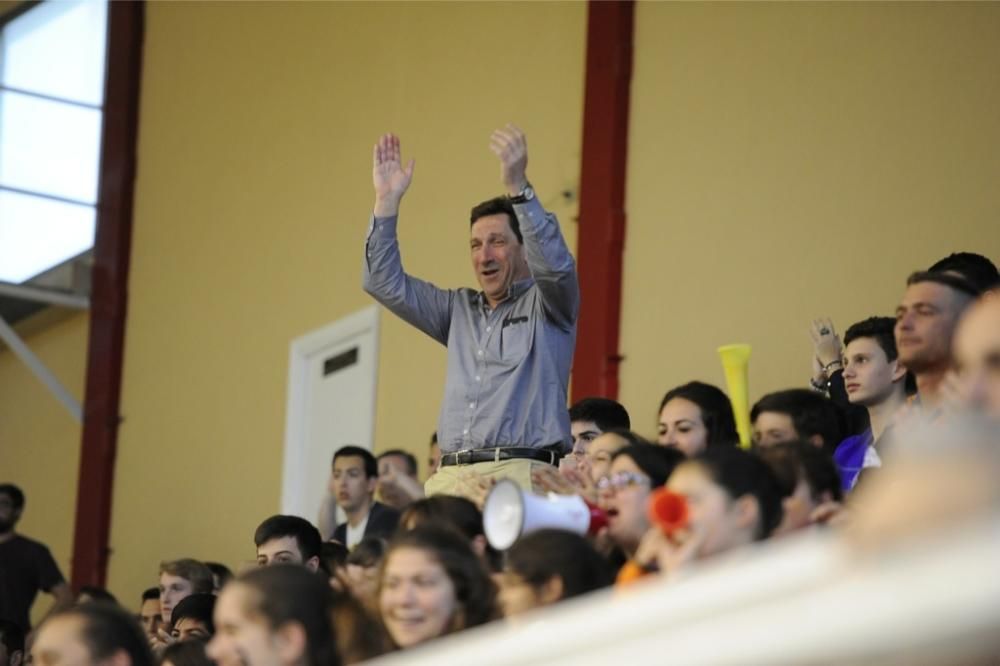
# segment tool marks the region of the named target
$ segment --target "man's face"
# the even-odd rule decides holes
[[[359,456],[340,456],[334,462],[330,485],[330,489],[336,498],[338,505],[346,512],[356,511],[370,501],[377,485],[377,477],[371,478],[366,478],[364,460]]]
[[[479,218],[471,227],[470,249],[473,267],[482,290],[491,306],[505,299],[508,295],[511,285],[517,280],[528,277],[529,273],[523,247],[511,229],[508,217],[504,212]]]
[[[294,536],[288,535],[269,540],[257,547],[257,562],[259,566],[270,566],[280,564],[295,564],[304,565],[314,571],[317,569],[318,559],[313,557],[306,561],[302,553],[297,540]]]
[[[31,649],[34,664],[41,666],[91,666],[95,662],[82,638],[82,632],[84,628],[84,618],[70,614],[55,617],[43,623]]]
[[[153,637],[157,635],[157,631],[162,625],[161,608],[159,599],[145,599],[140,609],[139,619],[145,634],[149,637]]]
[[[21,509],[15,509],[13,499],[7,493],[0,493],[0,534],[4,534],[13,530],[20,517]]]
[[[952,336],[966,298],[945,285],[929,282],[908,285],[902,301],[896,311],[895,335],[900,363],[915,373],[944,369],[949,365]]]
[[[971,308],[961,322],[956,332],[954,350],[957,373],[967,392],[972,407],[983,410],[996,417],[1000,417],[1000,298],[993,298],[977,304]]]
[[[207,656],[219,666],[280,666],[283,662],[279,650],[278,642],[270,629],[267,620],[258,613],[252,615],[248,613],[255,594],[243,584],[235,583],[226,586],[222,591],[216,604],[214,612],[215,634],[206,647]]]
[[[900,367],[898,361],[889,361],[884,351],[874,338],[856,338],[848,344],[843,355],[843,377],[848,398],[852,404],[866,406],[878,405],[887,399],[905,375],[905,370]]]
[[[591,479],[595,484],[603,477],[609,475],[613,454],[629,444],[628,440],[615,433],[603,433],[592,442],[587,451],[586,458],[589,463]]]
[[[184,578],[164,572],[160,574],[159,588],[160,594],[161,617],[164,623],[169,624],[172,610],[179,602],[193,593],[193,587],[190,581]]]
[[[378,471],[380,477],[387,476],[413,476],[415,479],[415,474],[411,475],[406,460],[403,456],[393,454],[381,457],[378,461]]]
[[[573,440],[573,446],[572,453],[579,457],[586,455],[591,442],[603,432],[593,421],[571,421],[571,433]]]
[[[780,412],[765,411],[758,414],[757,418],[753,423],[753,441],[758,446],[765,447],[780,443],[794,441],[800,438],[791,415]]]
[[[208,627],[202,620],[190,617],[182,617],[174,626],[171,633],[172,637],[179,641],[185,641],[193,639],[198,639],[205,640],[211,637]]]

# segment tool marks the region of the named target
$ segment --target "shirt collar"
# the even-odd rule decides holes
[[[515,300],[521,296],[534,282],[533,278],[529,277],[514,282],[509,289],[507,298],[500,303],[504,303]],[[489,306],[484,292],[478,291],[472,297],[473,303],[478,305],[485,310]]]

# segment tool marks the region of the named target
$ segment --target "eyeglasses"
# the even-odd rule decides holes
[[[650,485],[650,478],[644,474],[634,472],[622,471],[611,475],[602,477],[598,480],[596,485],[599,490],[605,490],[612,489],[617,491],[627,488]]]

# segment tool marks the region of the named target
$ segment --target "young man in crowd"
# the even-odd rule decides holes
[[[807,389],[790,389],[765,395],[752,407],[751,416],[753,431],[753,442],[756,447],[766,447],[776,443],[802,440],[832,452],[843,438],[844,426],[843,417],[838,408],[828,398]]]
[[[913,273],[907,281],[906,291],[896,311],[895,340],[900,362],[914,375],[918,393],[914,403],[928,411],[936,410],[940,399],[940,390],[952,363],[951,348],[954,331],[964,311],[978,295],[978,289],[962,276],[945,272],[927,272]]]
[[[40,627],[31,649],[34,664],[41,666],[77,666],[98,665],[121,666],[152,666],[153,659],[146,637],[134,619],[123,609],[116,605],[97,603],[91,603],[78,606],[52,614]]]
[[[413,502],[424,497],[423,484],[419,481],[417,461],[413,455],[400,449],[393,449],[382,453],[377,457],[378,473],[378,496],[383,504],[398,511],[402,511],[407,506]]]
[[[138,617],[143,630],[148,638],[152,639],[158,636],[158,632],[162,625],[162,621],[160,601],[160,593],[157,587],[145,589],[142,595],[142,600]]]
[[[626,409],[619,403],[610,399],[599,397],[590,397],[582,399],[571,406],[569,410],[571,435],[573,439],[572,453],[579,457],[585,456],[591,442],[600,435],[609,430],[629,430],[631,426],[630,419]]]
[[[300,564],[315,572],[319,568],[322,542],[320,534],[316,527],[301,517],[289,515],[275,515],[262,522],[255,531],[254,538],[258,566],[269,566],[279,564]]]
[[[399,517],[398,512],[375,501],[374,496],[378,480],[377,460],[368,450],[355,446],[343,446],[334,454],[330,488],[340,508],[348,519],[334,530],[333,538],[351,549],[367,536],[390,537],[395,530]]]
[[[15,528],[22,515],[25,503],[24,493],[16,485],[5,483],[0,485],[0,617],[14,622],[27,634],[31,629],[29,613],[38,591],[43,591],[53,596],[55,600],[51,612],[70,606],[74,601],[72,592],[62,575],[48,548],[43,544],[18,534]]]
[[[214,593],[218,593],[225,584],[234,577],[232,572],[226,565],[216,562],[210,562],[206,561],[205,564],[212,573],[213,579]]]
[[[967,252],[958,252],[951,254],[932,265],[927,271],[947,273],[965,278],[970,283],[980,292],[985,292],[1000,287],[1000,273],[992,261],[983,255]]]
[[[847,491],[853,488],[862,469],[882,466],[878,453],[879,445],[896,412],[906,403],[906,369],[899,362],[894,336],[895,320],[890,317],[873,317],[850,326],[845,334],[843,358],[843,378],[848,398],[852,404],[865,407],[868,413],[870,426],[865,432],[845,439],[836,449],[834,457],[841,478],[843,491]]]
[[[215,594],[193,594],[180,601],[174,609],[172,615],[172,625],[170,629],[171,638],[177,641],[184,641],[194,639],[209,640],[215,632],[213,617],[214,609],[217,598]]]
[[[833,460],[827,452],[811,444],[796,441],[777,444],[757,450],[757,454],[770,467],[781,486],[783,517],[773,534],[777,536],[792,533],[813,524],[813,514],[820,507],[826,504],[842,501],[843,497],[841,479]]]
[[[167,627],[170,627],[172,609],[183,599],[192,594],[201,593],[212,593],[214,588],[212,572],[202,562],[192,559],[187,558],[160,563],[159,588],[162,623]]]
[[[954,344],[954,359],[958,382],[956,398],[972,409],[984,412],[1000,420],[1000,297],[986,296],[967,310],[956,330]]]

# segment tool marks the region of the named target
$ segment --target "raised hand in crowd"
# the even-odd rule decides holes
[[[526,139],[522,130],[509,122],[504,128],[495,130],[492,134],[490,140],[490,149],[500,158],[501,166],[501,180],[510,195],[515,196],[527,185],[526,168],[528,160]]]
[[[380,137],[373,150],[373,183],[376,196],[374,210],[375,217],[389,217],[397,215],[400,201],[410,185],[414,170],[415,160],[411,159],[404,168],[402,164],[399,138],[393,134],[387,134]]]
[[[814,388],[825,384],[833,372],[842,369],[842,358],[843,348],[840,338],[837,334],[832,321],[829,317],[822,317],[813,320],[809,331],[813,344],[813,373],[812,378]]]
[[[657,525],[648,530],[641,540],[634,556],[633,560],[644,568],[657,571],[667,578],[676,577],[688,566],[697,559],[705,541],[705,531],[699,527],[694,526],[676,531],[668,535]]]

